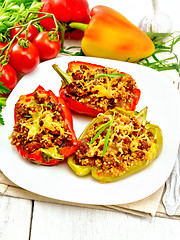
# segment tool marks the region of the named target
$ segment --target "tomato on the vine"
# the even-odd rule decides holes
[[[61,48],[61,43],[60,43],[58,35],[56,36],[54,32],[44,31],[42,32],[41,32],[34,38],[33,43],[37,48],[39,52],[41,61],[42,60],[47,60],[55,58],[58,54]]]
[[[8,43],[9,42],[6,43],[0,42],[0,55],[1,53],[1,49],[3,49]],[[5,54],[5,50],[4,53],[2,54]]]
[[[38,33],[38,32],[37,28],[33,25],[31,24],[29,27],[27,36],[27,40],[31,41],[32,42],[34,38]],[[23,28],[21,27],[17,27],[20,25],[17,23],[12,26],[16,28],[12,28],[10,31],[10,39],[11,39]],[[26,29],[17,37],[25,39],[26,31]]]
[[[34,70],[36,68],[40,61],[40,58],[38,50],[31,42],[28,42],[28,46],[19,46],[21,45],[17,42],[11,45],[13,46],[10,47],[9,56],[9,63],[14,67],[17,72],[25,74],[30,72]]]
[[[0,82],[2,82],[4,86],[5,86],[10,90],[11,90],[16,86],[17,82],[17,74],[15,70],[10,64],[5,65],[1,65],[0,63]]]

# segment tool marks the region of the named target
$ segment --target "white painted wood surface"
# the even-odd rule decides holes
[[[23,239],[24,240],[28,240],[29,238],[29,234],[31,223],[32,205],[32,201],[30,200],[26,200],[9,197],[0,197],[0,239],[3,240],[11,240],[15,239],[19,240]]]
[[[150,240],[154,239],[163,240],[178,240],[180,235],[180,221],[176,220],[161,218],[152,218],[150,217],[146,218],[138,217],[128,214],[92,209],[55,204],[48,203],[14,198],[10,197],[0,197],[0,240],[61,240],[59,239],[68,240],[111,240],[117,240],[121,239],[126,240],[139,240],[143,239]]]

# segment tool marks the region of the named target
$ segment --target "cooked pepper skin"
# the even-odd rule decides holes
[[[124,61],[135,62],[143,58],[150,56],[154,52],[155,48],[153,43],[149,37],[143,32],[117,11],[111,8],[104,6],[99,5],[92,8],[90,13],[91,19],[87,27],[85,25],[81,28],[84,29],[84,37],[81,43],[81,47],[85,55],[95,57],[105,58],[119,60]],[[72,23],[71,27],[78,27],[78,25]]]
[[[67,93],[66,86],[65,88],[61,87],[60,92],[59,90],[60,97],[66,101],[70,109],[78,113],[83,114],[90,116],[95,117],[100,113],[102,113],[102,111],[99,111],[92,108],[88,107],[82,103],[79,102],[73,99],[72,99],[71,95]],[[86,65],[89,69],[104,68],[104,66],[99,65],[85,62],[79,61],[73,61],[68,63],[68,67],[67,71],[72,72],[74,72],[79,69],[81,65]],[[130,110],[133,111],[135,110],[137,104],[138,104],[141,93],[140,89],[136,88],[134,90],[134,97],[131,102]]]
[[[75,112],[82,114],[83,114],[90,116],[95,117],[101,112],[94,109],[92,109],[88,107],[87,107],[81,103],[73,99],[72,98],[67,92],[66,89],[61,88],[60,91],[60,97],[65,100],[69,107],[69,108]]]
[[[110,111],[117,113],[123,113],[133,117],[135,116],[143,123],[141,124],[145,124],[145,128],[150,132],[152,133],[156,141],[156,143],[152,144],[152,145],[149,151],[149,160],[147,161],[143,161],[139,164],[134,166],[125,172],[123,175],[115,177],[104,175],[106,174],[99,174],[98,171],[98,167],[94,166],[93,167],[89,166],[85,166],[77,165],[74,161],[74,157],[72,154],[68,159],[68,164],[73,171],[74,171],[76,175],[81,176],[85,176],[89,174],[91,174],[93,178],[101,182],[113,182],[129,176],[143,169],[149,165],[152,161],[158,157],[162,149],[163,143],[163,138],[161,130],[158,126],[154,124],[146,123],[146,118],[147,108],[146,108],[139,112],[135,111],[126,111],[122,109],[118,108],[113,108],[115,109],[109,110],[104,114],[108,115]],[[96,118],[92,120],[92,121],[85,129],[79,138],[80,139],[89,134],[88,133],[89,129],[96,123],[97,123],[102,120],[102,116],[101,115]]]
[[[39,85],[35,90],[33,93],[27,94],[26,96],[28,100],[28,97],[32,96],[34,92],[38,91],[40,91],[50,96],[51,96],[52,101],[61,105],[62,111],[62,115],[68,127],[69,132],[71,133],[72,139],[72,143],[73,143],[71,147],[67,146],[61,148],[60,150],[62,155],[66,158],[69,156],[76,150],[77,146],[77,140],[73,127],[73,121],[71,113],[65,101],[62,99],[58,97],[50,90],[46,91],[43,87]],[[39,149],[30,154],[27,152],[23,150],[21,146],[16,146],[17,149],[23,158],[29,159],[38,164],[45,165],[53,166],[59,164],[61,160],[55,159],[51,159],[51,160],[47,162],[42,156],[41,154],[41,150]],[[15,123],[17,123],[18,119],[17,121],[16,110],[17,108],[15,107],[14,111],[14,115]]]

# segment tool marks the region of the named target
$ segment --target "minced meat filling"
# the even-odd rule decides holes
[[[134,92],[136,81],[128,74],[123,73],[123,76],[113,77],[106,77],[93,78],[96,76],[101,74],[118,73],[118,70],[106,67],[102,68],[95,68],[91,69],[84,65],[80,65],[79,69],[72,73],[73,82],[67,86],[67,91],[72,97],[74,99],[82,103],[91,108],[104,112],[108,109],[113,109],[111,108],[118,107],[126,109],[124,110],[129,110],[132,102],[132,98],[134,97]]]
[[[69,131],[62,115],[62,110],[60,104],[54,103],[50,96],[42,92],[37,91],[31,96],[22,95],[17,103],[15,107],[16,111],[16,115],[17,121],[14,127],[13,132],[11,136],[11,144],[17,146],[21,146],[22,150],[27,152],[30,154],[36,150],[41,148],[48,149],[55,146],[59,149],[62,147],[69,145],[70,147],[72,144],[71,135]]]
[[[119,176],[123,175],[126,171],[136,165],[140,162],[149,160],[148,152],[152,145],[155,141],[153,134],[147,131],[147,129],[140,123],[136,117],[130,117],[120,113],[116,113],[113,121],[111,126],[111,130],[107,149],[104,155],[102,156],[105,139],[108,129],[108,127],[104,130],[94,142],[90,144],[90,142],[96,134],[95,130],[101,125],[111,120],[113,115],[103,115],[103,120],[97,124],[97,123],[92,126],[89,130],[86,136],[79,140],[77,151],[75,153],[75,163],[79,165],[86,166],[95,166],[99,168],[98,173],[102,173],[106,175],[114,176]]]

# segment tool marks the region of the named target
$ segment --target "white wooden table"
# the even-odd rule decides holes
[[[10,197],[0,196],[0,240],[57,240],[63,239],[64,240],[93,240],[117,240],[121,239],[126,240],[147,239],[153,239],[174,240],[179,239],[180,233],[180,221],[162,218],[146,218],[138,217],[128,214],[92,209],[42,202],[14,198]],[[118,10],[136,24],[144,14],[148,8],[149,0],[128,0],[124,1],[112,0],[89,0],[90,7],[100,4],[105,4],[115,8]],[[168,10],[175,20],[176,17],[177,19],[176,23],[180,31],[179,8],[179,0],[160,0],[162,10]],[[139,18],[134,19],[135,15]],[[140,11],[144,6],[144,10]]]
[[[3,240],[61,240],[59,239],[68,240],[108,240],[131,239],[135,240],[144,239],[149,240],[153,239],[164,240],[175,240],[179,239],[180,233],[180,221],[161,218],[142,218],[127,214],[114,212],[76,207],[28,200],[18,199],[10,197],[0,197],[0,239]]]

